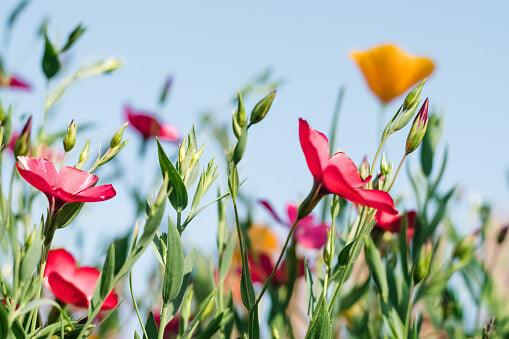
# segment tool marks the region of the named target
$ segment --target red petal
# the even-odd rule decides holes
[[[64,201],[69,202],[96,202],[108,200],[112,198],[116,195],[116,191],[111,184],[107,184],[88,188],[76,194],[71,194],[62,190],[56,190],[54,193],[55,196]]]
[[[109,310],[115,308],[118,304],[118,297],[115,291],[113,290],[107,297],[104,302],[101,308],[101,310]]]
[[[69,193],[73,194],[78,193],[88,188],[94,186],[97,182],[99,178],[95,175],[90,173],[70,166],[65,166],[60,169],[58,174],[57,187]]]
[[[388,192],[383,191],[379,190],[375,190],[359,189],[358,191],[361,196],[363,200],[360,204],[380,210],[389,213],[393,214],[397,214],[398,212],[395,207],[394,202],[392,198]]]
[[[53,272],[59,273],[64,279],[71,280],[74,275],[76,268],[76,261],[70,253],[64,249],[54,249],[49,251],[48,256],[45,267],[44,276],[46,278]]]
[[[51,193],[52,188],[56,186],[57,178],[57,173],[52,162],[46,160],[41,158],[32,158],[22,156],[24,157],[18,157],[18,161],[16,164],[19,174],[30,184],[37,189],[45,193]]]
[[[133,108],[129,106],[125,106],[124,111],[126,115],[127,120],[131,126],[135,129],[146,139],[152,137],[157,136],[161,128],[160,124],[153,116],[153,114],[146,112],[135,112]]]
[[[28,91],[31,89],[31,85],[27,82],[21,78],[17,76],[14,75],[9,78],[9,87]]]
[[[175,142],[179,141],[179,135],[180,135],[178,130],[175,126],[168,124],[163,124],[165,125],[161,125],[158,134],[159,139],[162,140],[171,142]]]
[[[361,177],[358,168],[355,164],[344,152],[339,152],[334,154],[328,162],[327,166],[334,166],[338,168],[342,175],[344,179],[348,182],[350,186],[356,188],[360,188],[367,184],[371,178],[370,176],[363,181]]]
[[[323,171],[329,159],[329,145],[327,137],[322,133],[311,128],[305,119],[299,119],[299,136],[301,147],[305,156],[308,167],[314,178],[320,181],[322,178]]]
[[[276,211],[275,209],[269,201],[264,199],[260,199],[258,202],[259,204],[263,206],[272,217],[275,221],[283,225],[288,226],[288,224],[284,221],[283,220]]]
[[[94,267],[90,267],[84,266],[76,269],[74,273],[73,280],[72,280],[75,286],[86,295],[89,300],[92,296],[95,288],[100,275],[100,271]]]
[[[48,284],[50,289],[57,299],[65,303],[84,308],[88,308],[89,302],[86,295],[72,283],[63,278],[61,275],[56,272],[52,272],[48,277]]]
[[[288,218],[289,220],[289,226],[293,225],[293,224],[297,218],[298,214],[298,205],[294,204],[287,204],[287,210],[286,208]],[[303,218],[299,221],[299,227],[301,227],[301,225],[312,224],[313,224],[314,219],[313,215],[309,214]]]
[[[295,237],[299,245],[305,248],[312,249],[318,249],[322,248],[325,244],[327,240],[327,235],[329,226],[325,224],[315,225],[317,226],[305,227],[300,226],[296,231]]]

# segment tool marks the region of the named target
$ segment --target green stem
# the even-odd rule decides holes
[[[399,164],[394,175],[392,180],[387,190],[387,192],[389,192],[393,186],[402,167],[402,166],[406,159],[407,155],[406,153],[401,159]]]
[[[132,272],[130,269],[129,274],[129,287],[132,300],[136,315],[144,335],[144,338],[148,338],[145,327],[142,320],[140,315],[139,310],[134,294],[133,290],[132,277]]]
[[[164,337],[164,331],[167,324],[168,313],[169,309],[168,310],[169,305],[165,304],[162,309],[161,315],[159,328],[158,331],[158,339],[163,339]]]

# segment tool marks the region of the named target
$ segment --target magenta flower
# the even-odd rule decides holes
[[[329,225],[322,223],[316,222],[313,215],[310,214],[301,219],[298,223],[294,235],[297,242],[302,247],[310,249],[319,249],[324,246],[327,240],[327,233],[329,229]],[[269,212],[276,222],[287,227],[291,227],[297,218],[298,210],[298,206],[294,204],[287,204],[286,210],[287,214],[287,219],[285,220],[279,216],[271,204],[266,200],[260,200],[259,203]]]
[[[178,142],[180,135],[176,127],[170,124],[161,123],[156,119],[154,114],[148,112],[135,110],[131,106],[127,105],[124,108],[125,116],[130,126],[131,126],[146,140],[157,137],[161,140],[172,142]]]

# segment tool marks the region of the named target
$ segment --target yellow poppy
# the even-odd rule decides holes
[[[355,51],[350,54],[353,59],[361,71],[371,91],[379,98],[382,103],[386,104],[403,94],[414,85],[425,78],[431,75],[435,67],[434,62],[430,59],[426,57],[410,55],[395,45],[390,44],[380,45],[365,51]]]
[[[248,234],[250,246],[250,253],[256,256],[262,254],[270,256],[279,248],[279,244],[277,235],[266,225],[260,225],[254,224],[248,229]],[[240,265],[241,259],[240,252],[240,248],[237,247],[234,253],[234,260],[233,258],[234,265]]]

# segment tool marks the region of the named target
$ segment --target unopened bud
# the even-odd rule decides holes
[[[255,124],[263,120],[269,111],[270,109],[276,94],[277,90],[273,90],[266,96],[256,104],[251,113],[250,120],[250,124]]]
[[[403,105],[403,110],[408,110],[414,106],[418,104],[423,87],[426,81],[426,79],[424,79],[418,84],[409,92],[405,98]]]
[[[203,321],[208,318],[214,309],[215,305],[215,300],[214,298],[210,298],[207,303],[204,307],[202,312],[200,313],[198,318],[199,318],[200,321]]]
[[[507,236],[508,231],[509,229],[509,225],[504,225],[499,231],[497,235],[497,244],[499,244],[499,245],[504,242]]]
[[[425,134],[428,122],[428,109],[429,101],[430,100],[426,99],[420,109],[419,112],[415,118],[406,140],[406,147],[405,154],[407,155],[413,152],[420,145]]]
[[[110,148],[113,148],[119,145],[122,139],[124,131],[128,125],[128,123],[126,122],[116,131],[111,139],[110,144]]]
[[[14,148],[14,152],[15,156],[24,156],[28,154],[30,150],[30,139],[32,124],[32,117],[29,117],[29,118],[25,124],[20,135],[17,140]]]
[[[471,235],[468,235],[462,239],[457,243],[455,248],[453,252],[453,257],[458,258],[456,259],[463,260],[469,258],[473,253],[474,252],[474,248],[475,236]]]
[[[247,119],[243,100],[242,96],[240,92],[238,92],[237,99],[238,97],[238,102],[237,109],[235,115],[236,120],[238,124],[240,127],[244,127],[247,122]]]
[[[413,279],[416,284],[425,279],[429,272],[432,256],[432,244],[429,240],[421,247],[418,258],[417,264],[414,270],[413,275]]]
[[[90,140],[87,140],[84,147],[81,152],[79,156],[79,160],[77,166],[75,166],[79,169],[83,168],[83,167],[88,160],[89,158],[89,156]]]
[[[76,142],[76,131],[77,129],[76,124],[74,120],[72,120],[69,125],[67,129],[67,131],[64,137],[63,142],[64,151],[67,152],[71,151],[74,147]]]
[[[385,154],[386,153],[382,153],[382,155],[380,165],[380,172],[383,176],[387,176],[392,170],[392,165],[391,163],[387,161]]]
[[[334,257],[334,251],[335,247],[334,243],[335,237],[335,229],[331,226],[329,230],[327,233],[327,239],[326,244],[323,251],[323,258],[326,265],[330,266]]]
[[[361,178],[365,180],[369,175],[370,169],[369,163],[367,157],[368,156],[365,156],[362,161],[359,168],[359,171]]]

